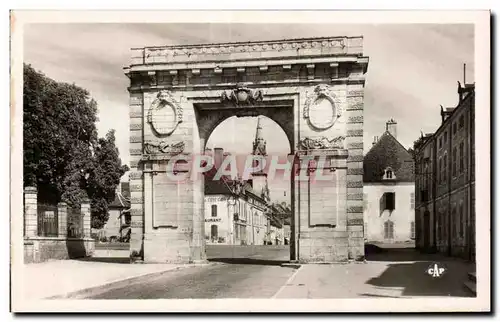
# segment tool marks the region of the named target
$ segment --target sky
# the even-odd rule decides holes
[[[354,25],[338,24],[152,24],[136,23],[109,24],[33,24],[25,26],[24,41],[24,61],[54,80],[72,83],[87,89],[99,105],[99,121],[97,125],[100,137],[110,129],[115,129],[118,146],[123,163],[128,164],[129,121],[127,88],[129,81],[123,72],[123,67],[129,64],[130,48],[135,47],[241,41],[272,40],[292,38],[336,36],[364,36],[364,55],[370,57],[365,85],[364,136],[365,153],[370,149],[374,136],[380,136],[385,130],[385,122],[392,118],[398,123],[397,138],[408,149],[420,135],[421,131],[425,133],[434,132],[440,125],[440,105],[447,107],[457,106],[457,81],[463,81],[463,63],[467,64],[466,77],[468,83],[474,82],[474,25],[426,24],[358,24]],[[221,147],[232,153],[250,153],[255,134],[256,118],[234,118],[222,122],[214,131],[208,141],[208,147]],[[264,136],[267,141],[268,153],[290,153],[290,147],[283,131],[272,120],[264,118]],[[237,133],[237,139],[226,133]]]

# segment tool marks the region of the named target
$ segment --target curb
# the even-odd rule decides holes
[[[75,295],[81,293],[87,292],[95,288],[108,286],[115,283],[122,282],[130,280],[141,277],[145,277],[150,275],[161,274],[167,272],[176,270],[180,270],[191,267],[197,267],[208,266],[212,264],[210,263],[206,264],[186,264],[181,266],[173,267],[169,269],[161,270],[153,272],[149,272],[141,273],[131,276],[110,281],[105,282],[101,284],[96,285],[69,292],[50,296],[42,298],[40,299],[68,299],[71,295]]]
[[[299,263],[283,263],[279,265],[282,267],[287,267],[297,269],[301,267],[303,265]]]

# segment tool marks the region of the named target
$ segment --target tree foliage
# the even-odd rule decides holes
[[[129,168],[122,165],[115,143],[114,129],[110,131],[105,138],[98,138],[96,126],[97,116],[97,103],[90,96],[88,91],[73,84],[57,82],[38,72],[29,65],[24,65],[23,108],[23,140],[24,186],[38,186],[38,199],[42,202],[55,204],[61,201],[67,202],[69,207],[78,207],[85,198],[91,198],[92,222],[93,228],[100,228],[107,221],[107,205],[114,199],[115,189],[121,177]]]

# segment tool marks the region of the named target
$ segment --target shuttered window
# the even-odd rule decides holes
[[[384,238],[387,239],[394,239],[394,224],[392,221],[388,220],[389,221],[384,222]]]

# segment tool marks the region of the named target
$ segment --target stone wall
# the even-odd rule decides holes
[[[93,256],[95,249],[95,241],[90,238],[77,239],[53,237],[34,237],[36,238],[24,239],[24,263],[34,263],[43,262],[48,260],[61,259],[73,259]]]
[[[42,262],[53,259],[71,259],[92,256],[95,249],[95,241],[90,238],[90,200],[85,200],[81,206],[84,238],[67,238],[67,205],[64,203],[58,203],[58,214],[59,228],[57,237],[46,237],[38,236],[37,222],[37,191],[35,187],[26,187],[24,195],[25,202],[24,217],[24,263],[33,263]]]

